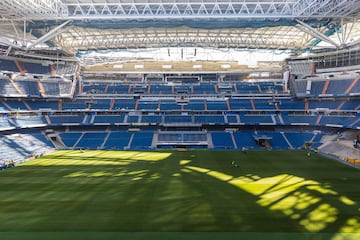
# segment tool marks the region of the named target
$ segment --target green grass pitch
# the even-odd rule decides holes
[[[21,164],[14,168],[0,172],[0,239],[145,239],[341,239],[360,239],[360,171],[336,161],[314,154],[309,157],[302,151],[209,151],[201,150],[179,151],[84,151],[56,151],[56,152]]]

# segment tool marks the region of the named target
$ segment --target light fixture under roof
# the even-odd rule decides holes
[[[142,64],[135,64],[134,67],[134,69],[143,69],[144,67],[144,65]]]
[[[112,66],[114,67],[112,68],[118,69],[122,69],[123,68],[123,64],[116,64]]]
[[[228,69],[232,67],[231,66],[230,64],[221,64],[220,67],[224,69]]]
[[[165,69],[171,69],[172,67],[172,65],[170,64],[166,64],[162,65],[162,68]]]

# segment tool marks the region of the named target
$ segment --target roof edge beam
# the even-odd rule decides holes
[[[71,20],[67,20],[67,21],[58,26],[51,30],[47,33],[39,38],[34,42],[30,44],[27,48],[31,48],[37,45],[45,42],[54,37],[63,32],[64,31],[60,31],[61,29],[62,28],[67,25],[67,24],[71,22]]]
[[[360,38],[358,38],[358,39],[354,41],[344,45],[347,47],[353,47],[360,44]]]
[[[302,26],[301,29],[302,30],[307,33],[311,35],[316,38],[317,38],[334,46],[337,48],[341,48],[339,47],[341,46],[327,36],[322,33],[319,31],[315,29],[309,25],[297,19],[294,19]]]
[[[19,48],[21,49],[22,47],[18,45],[11,42],[7,39],[2,38],[1,40],[0,38],[0,44],[2,44],[12,47],[19,49]]]

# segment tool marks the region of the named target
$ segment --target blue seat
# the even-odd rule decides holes
[[[112,132],[111,132],[105,143],[103,147],[103,149],[117,149],[122,150],[127,146],[128,146],[132,133],[125,131],[114,131]]]
[[[226,132],[212,132],[211,135],[213,144],[215,149],[234,149],[234,146],[230,133]]]
[[[133,149],[147,149],[151,148],[153,137],[153,132],[135,132],[133,138],[131,142],[130,148]]]
[[[76,148],[91,149],[100,149],[105,139],[105,137],[107,134],[108,133],[100,132],[85,132],[82,136],[80,140],[81,141],[78,141],[74,147]]]

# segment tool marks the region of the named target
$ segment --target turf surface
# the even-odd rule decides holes
[[[319,155],[307,156],[305,152],[299,151],[193,151],[154,151],[148,152],[126,151],[58,151],[43,157],[29,161],[14,168],[0,172],[0,239],[104,239],[282,239],[360,239],[360,171]]]

